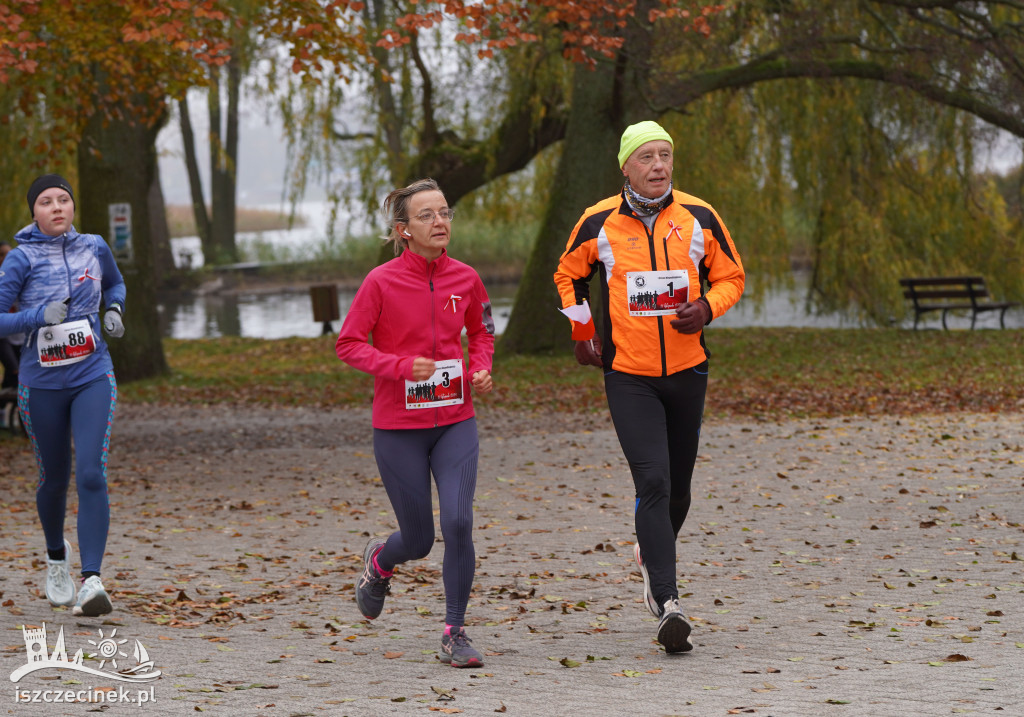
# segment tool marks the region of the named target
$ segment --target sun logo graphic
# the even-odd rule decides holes
[[[104,638],[102,627],[98,631],[100,639],[99,644],[88,639],[88,643],[98,648],[96,653],[90,653],[89,658],[101,658],[100,665],[100,670],[103,669],[107,661],[110,661],[112,667],[117,671],[118,667],[116,658],[119,655],[124,658],[128,658],[127,654],[119,650],[119,645],[126,643],[127,639],[115,640],[117,629],[113,629],[108,637]]]
[[[98,630],[99,641],[87,640],[97,650],[86,655],[80,647],[70,660],[67,655],[62,625],[52,651],[48,653],[46,623],[40,627],[22,626],[27,655],[27,663],[13,671],[10,676],[11,681],[16,683],[27,674],[47,668],[68,669],[127,682],[143,682],[158,678],[162,674],[155,666],[146,649],[139,641],[135,640],[133,655],[135,665],[130,667],[126,662],[129,658],[128,654],[121,650],[121,646],[127,643],[127,639],[118,639],[116,627],[105,637],[102,628]],[[99,669],[85,665],[84,660],[100,658]],[[122,659],[124,667],[118,664],[118,658]],[[113,671],[103,669],[109,664]]]

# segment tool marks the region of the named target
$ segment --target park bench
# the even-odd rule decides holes
[[[974,329],[978,314],[998,310],[1000,314],[1000,327],[1005,328],[1004,320],[1007,309],[1017,305],[1015,302],[996,302],[988,300],[990,296],[982,276],[951,276],[945,277],[904,278],[898,281],[904,289],[904,297],[912,302],[915,313],[914,324],[915,330],[922,314],[932,311],[942,311],[942,324],[944,329],[948,329],[947,316],[948,312],[958,310],[971,311],[971,329]]]

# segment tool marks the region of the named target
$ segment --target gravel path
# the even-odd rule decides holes
[[[696,473],[694,506],[679,543],[682,603],[694,626],[694,652],[667,657],[652,640],[657,626],[640,601],[642,584],[632,559],[632,485],[607,416],[533,416],[484,409],[479,418],[482,446],[475,528],[478,568],[467,630],[487,659],[480,670],[455,670],[436,661],[444,612],[438,545],[426,560],[399,568],[384,615],[369,624],[356,612],[352,591],[366,537],[394,529],[391,514],[373,462],[368,410],[323,411],[119,406],[109,469],[113,515],[104,575],[116,609],[104,620],[74,617],[44,601],[41,538],[34,511],[35,467],[27,445],[0,441],[0,613],[7,638],[0,647],[5,675],[26,664],[22,625],[47,625],[50,647],[62,626],[69,655],[111,636],[143,644],[163,675],[146,685],[154,704],[16,704],[16,693],[121,685],[125,683],[50,667],[24,676],[0,702],[10,715],[78,715],[96,711],[160,715],[368,715],[434,713],[549,715],[865,715],[1024,714],[1024,545],[1024,439],[1020,414],[789,421],[778,423],[706,422]]]

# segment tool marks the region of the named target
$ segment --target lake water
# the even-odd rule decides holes
[[[272,339],[290,337],[314,337],[322,334],[323,325],[313,320],[311,299],[307,289],[266,293],[196,296],[175,300],[166,300],[160,304],[162,330],[165,337],[191,339],[226,336],[236,336]],[[715,320],[711,327],[787,327],[858,328],[859,324],[835,315],[814,316],[804,313],[802,303],[792,291],[769,292],[760,306],[749,300],[742,300],[723,317]],[[513,284],[489,286],[497,334],[503,333],[510,314],[516,288]],[[1024,328],[1024,313],[1019,309],[1006,314],[1007,328]],[[339,310],[343,318],[351,303],[354,292],[339,291]],[[998,318],[994,313],[979,317],[978,328],[998,328]],[[969,327],[969,317],[950,318],[951,328],[964,329]],[[939,316],[935,316],[922,323],[923,327],[933,329],[941,327]],[[334,332],[340,330],[340,320],[331,325]]]
[[[312,303],[308,289],[278,292],[229,295],[208,295],[163,301],[159,305],[163,335],[170,338],[189,339],[229,336],[236,336],[260,338],[313,337],[322,335],[323,325],[313,320]],[[508,320],[515,291],[515,286],[488,287],[492,302],[496,331],[502,332]],[[343,319],[354,297],[354,292],[339,291],[339,313]],[[332,323],[334,332],[340,330],[341,320]]]
[[[313,337],[321,335],[324,326],[313,320],[311,299],[307,288],[272,293],[211,294],[164,300],[160,305],[162,332],[165,337],[184,339],[230,336],[262,338]],[[837,314],[809,315],[804,310],[803,296],[806,290],[806,282],[797,277],[794,288],[768,291],[760,303],[744,298],[724,316],[714,321],[710,328],[756,326],[769,327],[860,328],[860,323]],[[239,235],[239,246],[244,249],[247,243],[259,241],[279,248],[295,261],[311,258],[327,233],[328,205],[323,202],[304,202],[296,211],[307,219],[307,226],[291,230]],[[514,285],[488,285],[488,291],[492,300],[496,332],[503,333],[510,314],[516,289]],[[172,239],[172,247],[178,266],[199,267],[203,262],[197,237]],[[1024,328],[1024,311],[1018,308],[1006,315],[1006,328]],[[997,311],[979,317],[978,328],[999,328]],[[339,291],[339,309],[343,319],[351,303],[354,292]],[[921,325],[925,328],[941,328],[940,315],[934,312]],[[969,328],[969,317],[950,317],[950,328]],[[332,325],[333,332],[341,329],[339,320]]]

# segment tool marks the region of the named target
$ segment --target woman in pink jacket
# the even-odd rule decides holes
[[[370,620],[380,615],[396,565],[426,556],[434,545],[434,528],[430,478],[432,472],[438,493],[441,531],[444,540],[443,579],[446,596],[446,625],[442,639],[442,661],[457,667],[482,666],[482,656],[472,645],[464,630],[464,619],[475,570],[475,553],[472,541],[472,511],[479,447],[470,389],[481,394],[490,393],[494,329],[489,298],[476,271],[447,255],[453,212],[434,180],[424,179],[390,193],[382,205],[398,257],[372,270],[363,282],[346,317],[336,345],[337,356],[348,364],[376,377],[372,419],[376,461],[400,529],[386,538],[371,537],[363,553],[364,570],[355,591],[360,612]],[[462,329],[468,334],[468,365],[463,358]]]

